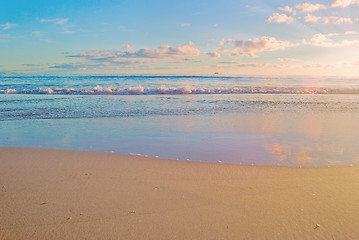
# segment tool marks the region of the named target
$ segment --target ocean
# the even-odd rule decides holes
[[[184,160],[245,164],[293,166],[314,166],[359,165],[359,79],[332,77],[263,76],[205,75],[198,76],[120,75],[48,75],[0,74],[0,147],[32,147],[111,152]]]

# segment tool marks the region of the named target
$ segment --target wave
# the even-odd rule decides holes
[[[157,88],[141,87],[143,86],[122,88],[120,87],[107,87],[95,86],[97,87],[80,89],[68,88],[46,88],[24,89],[20,90],[16,89],[0,89],[0,94],[39,94],[62,95],[172,95],[195,94],[359,94],[359,89],[355,88],[302,88],[269,87],[237,87],[237,86],[228,88],[224,87],[211,88],[205,87],[201,87],[197,88],[189,86],[177,87],[168,87],[162,86]]]

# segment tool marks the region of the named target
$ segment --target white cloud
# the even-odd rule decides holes
[[[305,22],[317,22],[322,18],[320,17],[314,16],[310,14],[307,14],[304,19]]]
[[[318,22],[320,21],[324,23],[325,24],[337,24],[335,25],[342,24],[353,24],[353,22],[351,18],[347,18],[339,17],[335,16],[325,17],[314,16],[310,14],[307,14],[304,19],[305,22]]]
[[[0,25],[2,28],[2,30],[8,30],[15,27],[16,26],[18,25],[16,24],[8,23],[7,21],[7,23]]]
[[[68,22],[69,19],[67,18],[60,18],[48,19],[44,19],[44,18],[39,21],[41,22],[51,22],[55,24],[62,25]]]
[[[40,19],[40,22],[45,23],[51,23],[56,24],[61,26],[62,30],[61,34],[74,34],[75,32],[71,30],[74,27],[67,24],[69,20],[68,18],[59,18],[47,19],[44,18]]]
[[[201,53],[198,49],[191,47],[191,44],[174,46],[163,45],[153,49],[143,48],[136,51],[131,51],[131,47],[127,44],[120,50],[116,49],[110,50],[105,49],[97,51],[88,51],[79,53],[79,54],[67,56],[67,57],[81,59],[85,60],[81,62],[70,63],[51,66],[52,69],[86,70],[103,69],[117,69],[122,66],[126,65],[126,69],[131,68],[137,69],[140,68],[146,69],[154,66],[158,62],[155,60],[169,60],[168,63],[178,63],[191,61],[194,62],[196,61],[190,57],[197,57],[201,55]],[[211,53],[202,53],[208,55],[209,55],[215,58],[219,57],[220,53],[213,52]]]
[[[331,6],[333,8],[337,7],[344,8],[349,6],[353,4],[359,4],[359,0],[334,0],[336,1],[332,3]]]
[[[230,43],[233,47],[232,53],[243,55],[250,57],[258,57],[254,54],[258,52],[268,51],[272,51],[286,48],[292,46],[289,42],[285,41],[280,41],[276,39],[273,37],[267,37],[265,36],[260,39],[256,38],[252,40],[250,39],[245,41],[243,40],[232,40],[234,39],[221,40],[225,43]]]
[[[306,22],[321,22],[325,24],[353,24],[353,21],[358,21],[359,23],[359,18],[342,17],[334,16],[325,17],[321,16],[314,16],[309,13],[318,11],[323,10],[327,10],[331,8],[344,8],[354,4],[359,4],[359,0],[333,0],[333,3],[328,5],[308,2],[297,4],[294,7],[304,13],[308,13],[306,16],[300,16],[296,17],[296,11],[292,7],[288,6],[278,8],[278,10],[287,13],[291,13],[291,16],[285,14],[277,13],[273,13],[267,20],[267,22],[272,23],[272,22],[279,23],[291,23],[297,19],[299,20],[302,19]]]
[[[172,46],[166,45],[162,45],[155,49],[151,49],[145,48],[141,49],[136,52],[129,53],[129,52],[125,53],[122,57],[137,58],[156,58],[161,59],[176,58],[180,58],[186,56],[198,56],[200,55],[200,51],[198,49],[191,47],[189,43],[188,45],[179,46],[181,45],[170,47]]]
[[[336,24],[336,25],[344,23],[349,24],[353,24],[352,20],[350,19],[352,18],[346,18],[334,16],[329,16],[331,17],[323,17],[322,20],[324,24],[330,24],[328,23]]]
[[[289,13],[292,13],[293,12],[293,8],[292,8],[288,6],[284,6],[286,7],[281,7],[277,10],[287,12]]]
[[[218,24],[214,24],[213,27],[218,27],[220,25]]]
[[[320,33],[316,34],[311,38],[311,41],[316,42],[322,42],[330,40],[324,35]]]
[[[215,52],[208,52],[207,54],[212,57],[215,58],[217,58],[221,56],[219,53],[214,51]]]
[[[132,50],[132,47],[128,44],[125,45],[121,48],[125,51],[129,51]]]
[[[359,4],[359,0],[335,0],[331,5],[319,4],[314,4],[309,2],[297,4],[294,7],[298,9],[304,13],[308,13],[306,16],[298,16],[297,19],[302,19],[306,22],[321,22],[325,24],[353,24],[353,21],[359,21],[359,18],[342,17],[334,16],[325,17],[319,16],[314,16],[309,13],[322,10],[327,10],[331,8],[338,8],[338,7],[342,8],[347,7],[354,4]],[[285,14],[275,13],[267,19],[267,22],[272,23],[270,22],[281,23],[292,23],[296,18],[296,12],[293,8],[288,6],[278,8],[279,10],[287,13],[291,13],[291,17]]]
[[[334,33],[330,33],[325,35],[321,33],[318,33],[313,36],[310,41],[303,40],[302,43],[302,45],[307,45],[312,46],[330,48],[339,47],[350,46],[348,45],[358,44],[359,42],[359,40],[342,40],[341,42],[337,42],[333,41],[333,39],[327,37],[329,37],[341,35],[349,35],[351,34],[342,33],[344,34]]]
[[[183,27],[189,27],[191,25],[188,23],[184,23],[179,26]]]
[[[296,4],[295,7],[296,8],[300,10],[302,12],[312,12],[326,9],[329,8],[325,5],[321,4],[303,3],[301,4]]]
[[[292,23],[295,19],[294,17],[286,15],[287,14],[273,13],[273,15],[268,18],[267,21],[269,23],[275,22],[276,23],[288,23],[286,24]]]

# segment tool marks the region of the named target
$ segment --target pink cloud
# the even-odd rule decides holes
[[[105,61],[115,62],[122,58],[139,58],[162,59],[176,59],[184,57],[195,56],[199,56],[201,51],[193,47],[191,42],[187,45],[182,45],[184,46],[178,45],[176,46],[162,45],[154,49],[144,48],[140,49],[137,51],[130,52],[130,45],[125,45],[122,49],[126,51],[114,50],[110,51],[106,49],[98,51],[88,51],[77,54],[69,57],[79,57],[88,59],[92,60]]]
[[[352,18],[346,18],[334,16],[329,16],[331,17],[323,17],[322,20],[324,23],[325,24],[330,24],[328,23],[336,24],[336,25],[344,23],[349,24],[353,24],[352,20],[350,19]]]
[[[321,10],[329,8],[325,5],[321,4],[303,3],[301,4],[296,4],[295,7],[296,8],[300,10],[302,12],[312,12]]]
[[[125,51],[129,51],[132,50],[132,47],[128,44],[125,45],[121,48]]]
[[[290,42],[284,41],[280,41],[276,39],[273,37],[267,37],[265,36],[260,39],[256,38],[252,40],[251,39],[247,40],[232,40],[234,39],[221,40],[232,45],[233,47],[232,53],[237,54],[238,54],[250,57],[258,57],[254,54],[258,52],[268,51],[272,51],[286,48],[291,46]]]
[[[305,22],[317,22],[322,18],[320,17],[314,16],[310,14],[307,14],[304,19]]]
[[[349,6],[353,4],[359,4],[359,0],[335,0],[334,4],[333,2],[331,6],[333,8],[337,7],[344,8]]]
[[[273,15],[268,18],[267,21],[267,22],[272,23],[272,22],[279,23],[288,23],[286,24],[292,23],[295,19],[294,17],[286,15],[287,14],[273,13]]]
[[[293,8],[292,8],[288,6],[284,6],[286,7],[281,7],[277,10],[287,12],[289,13],[292,13],[293,12]]]

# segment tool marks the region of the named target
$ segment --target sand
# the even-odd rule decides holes
[[[359,167],[314,167],[302,168],[290,167],[246,166],[218,163],[205,163],[169,160],[104,153],[16,148],[0,148],[0,239],[175,239],[331,239],[359,239]]]

